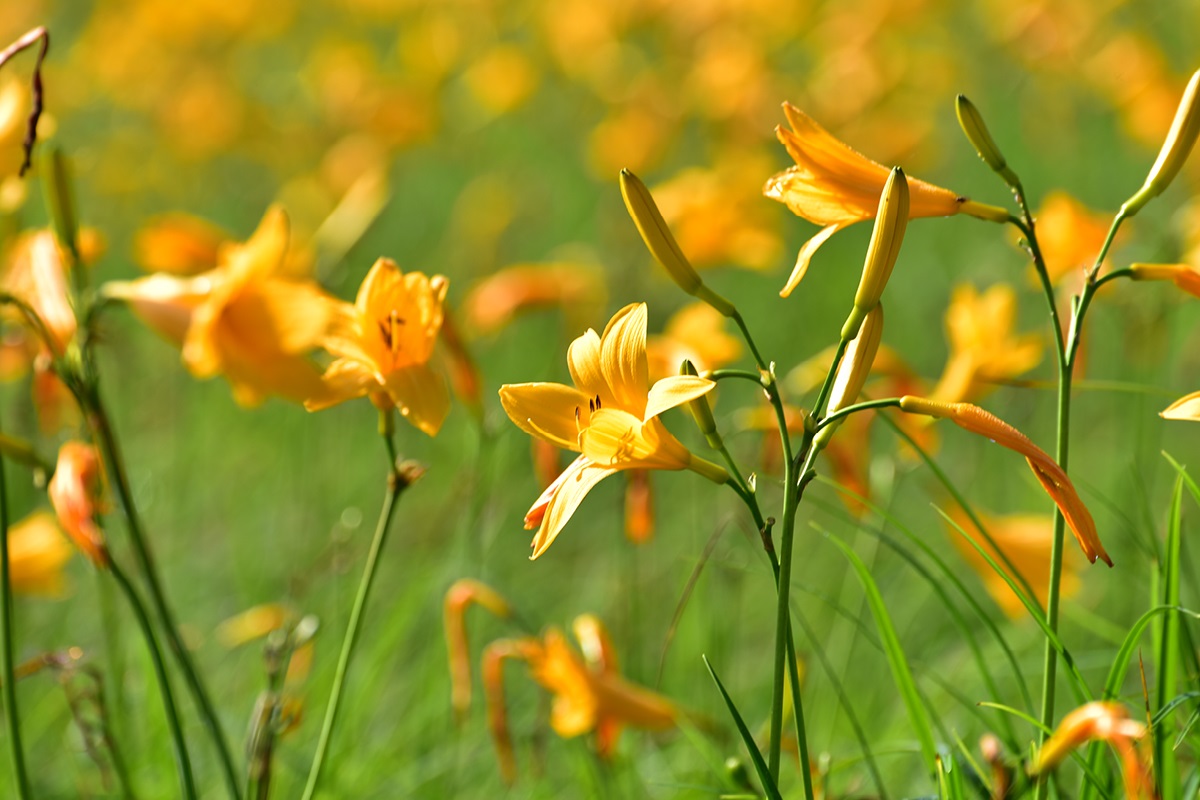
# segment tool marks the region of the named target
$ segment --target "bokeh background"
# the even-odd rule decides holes
[[[273,201],[288,209],[297,250],[328,290],[348,300],[377,255],[450,280],[449,300],[482,376],[483,415],[458,404],[436,440],[402,427],[401,450],[430,468],[403,503],[375,593],[326,783],[328,797],[714,797],[721,788],[720,760],[740,749],[699,657],[708,654],[752,721],[766,718],[774,600],[767,565],[737,499],[684,474],[654,474],[655,535],[640,546],[626,540],[623,480],[597,488],[547,556],[530,564],[522,515],[541,489],[527,438],[504,418],[495,394],[500,383],[566,379],[565,346],[628,302],[649,301],[652,332],[688,299],[652,264],[623,208],[615,176],[625,166],[645,178],[705,279],[743,308],[764,352],[786,372],[833,343],[857,281],[868,225],[834,237],[790,299],[777,297],[798,247],[816,228],[760,194],[764,180],[790,163],[773,133],[788,99],[864,154],[988,203],[1005,204],[1006,192],[963,140],[954,120],[954,94],[972,97],[1038,206],[1056,189],[1110,212],[1142,182],[1200,52],[1200,6],[1190,2],[853,0],[601,0],[244,0],[67,2],[0,0],[0,41],[43,23],[51,30],[43,132],[72,159],[81,217],[105,242],[92,270],[96,282],[140,275],[134,237],[157,214],[186,211],[244,240]],[[315,415],[276,399],[251,410],[236,405],[224,380],[193,381],[173,348],[117,309],[103,318],[102,378],[167,587],[236,743],[264,681],[259,647],[224,648],[213,635],[220,622],[253,605],[279,601],[322,620],[313,672],[303,690],[306,718],[280,743],[275,796],[294,796],[307,768],[346,618],[384,487],[374,410],[364,400]],[[801,641],[814,751],[830,755],[837,792],[866,791],[851,719],[831,686],[837,676],[888,777],[900,786],[921,772],[857,586],[810,520],[853,542],[870,559],[924,690],[953,738],[972,744],[989,725],[962,643],[926,582],[869,532],[908,529],[950,558],[957,558],[932,503],[947,504],[929,472],[903,455],[888,429],[876,425],[868,468],[874,511],[856,522],[829,485],[815,485],[800,521],[796,601],[813,628]],[[1160,449],[1187,464],[1200,443],[1195,427],[1159,420],[1157,410],[1200,384],[1194,305],[1168,287],[1123,285],[1097,302],[1077,409],[1072,473],[1119,568],[1091,567],[1064,613],[1065,636],[1092,677],[1148,600],[1150,539],[1162,533],[1172,472]],[[627,734],[613,764],[598,763],[581,740],[561,742],[544,725],[545,703],[516,667],[507,684],[521,780],[510,790],[499,779],[479,702],[461,728],[453,725],[441,611],[443,592],[459,576],[488,581],[539,627],[593,611],[609,624],[628,675],[697,711],[699,736]],[[1049,339],[1043,301],[1009,232],[974,219],[914,223],[889,288],[886,343],[932,385],[948,359],[942,319],[955,285],[1012,284],[1020,301],[1017,328]],[[156,696],[129,620],[107,633],[96,610],[112,602],[85,561],[74,559],[64,597],[23,599],[17,611],[19,656],[78,645],[106,675],[107,698],[146,797],[174,791]],[[40,797],[91,796],[102,790],[53,675],[36,675],[19,687]],[[1200,260],[1200,158],[1194,157],[1174,187],[1130,225],[1112,262]],[[938,458],[982,509],[1045,514],[1048,504],[1018,457],[944,430]],[[584,284],[563,302],[497,323],[481,319],[471,292],[500,268],[555,263]],[[1015,385],[997,387],[985,404],[1048,448],[1053,436],[1053,361],[1047,356]],[[717,412],[742,463],[759,470],[764,437],[745,427],[754,392],[722,386]],[[66,433],[41,430],[26,382],[4,386],[4,429],[36,437],[50,453]],[[994,614],[1032,676],[1042,651],[1035,626]],[[2,219],[7,233],[46,224],[35,180]],[[40,503],[26,475],[8,473],[15,515]],[[473,650],[512,631],[483,615],[470,621]],[[215,764],[189,711],[199,771],[218,792]],[[667,425],[700,451],[704,444],[679,413]],[[24,55],[0,73],[26,82],[32,59]],[[969,587],[994,610],[981,582],[958,560]]]

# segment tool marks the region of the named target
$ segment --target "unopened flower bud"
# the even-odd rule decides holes
[[[718,433],[714,416],[706,396],[701,396],[685,404],[690,414],[710,445],[715,449],[720,449],[722,441]],[[686,359],[681,363],[680,374],[696,376],[698,373],[691,361]]]
[[[836,373],[830,395],[827,415],[832,414],[854,403],[860,394],[874,362],[881,338],[883,325],[883,306],[877,303],[866,317],[855,339],[849,344]],[[821,450],[827,445],[841,421],[841,419],[819,430],[813,441],[813,446]]]
[[[654,257],[667,271],[674,282],[687,293],[704,301],[726,316],[731,316],[736,312],[731,303],[705,286],[697,272],[684,255],[647,188],[641,180],[631,172],[623,169],[619,179],[621,191],[626,207],[639,231],[644,242]]]
[[[1200,298],[1200,273],[1186,264],[1160,264],[1134,263],[1129,268],[1131,280],[1140,281],[1172,281],[1178,288]]]
[[[896,261],[908,222],[909,212],[909,190],[903,170],[897,167],[892,169],[882,191],[878,210],[859,285],[854,300],[854,307],[841,332],[842,341],[848,341],[856,337],[867,314],[876,307]]]
[[[1008,180],[1015,177],[1007,165],[1006,160],[990,133],[979,111],[971,101],[960,93],[956,99],[956,113],[961,129],[979,156],[992,170]]]
[[[1162,148],[1141,189],[1122,205],[1120,212],[1121,216],[1130,217],[1137,213],[1147,202],[1164,191],[1180,170],[1200,134],[1200,69],[1192,75],[1185,90]]]

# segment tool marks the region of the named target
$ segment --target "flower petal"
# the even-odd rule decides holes
[[[592,415],[590,423],[582,432],[580,438],[580,451],[595,463],[608,465],[617,468],[640,468],[678,470],[687,468],[691,462],[691,453],[667,431],[660,421],[654,418],[644,423],[634,415],[619,409],[601,409]]]
[[[589,329],[582,335],[574,340],[568,348],[567,357],[569,372],[576,387],[588,397],[600,396],[605,403],[610,405],[615,402],[605,380],[601,367],[601,338],[593,329]]]
[[[544,439],[564,449],[579,451],[579,422],[581,413],[587,413],[589,397],[575,388],[553,383],[504,384],[500,390],[500,398],[505,411],[516,425],[531,435]]]
[[[403,417],[427,435],[435,436],[447,416],[450,406],[450,396],[444,378],[425,364],[417,364],[389,373],[386,377],[386,389]]]
[[[568,466],[557,483],[557,489],[549,499],[541,524],[532,542],[533,552],[530,560],[538,559],[553,542],[588,492],[602,480],[618,471],[617,469],[599,466],[591,462],[584,456],[580,456]]]
[[[329,365],[322,377],[324,391],[319,394],[304,401],[305,408],[311,412],[325,409],[350,399],[365,395],[373,388],[379,388],[375,375],[361,363],[351,359],[338,359]]]
[[[1177,400],[1161,412],[1160,416],[1167,419],[1200,421],[1200,392],[1194,392]]]
[[[805,275],[812,257],[816,252],[831,236],[850,223],[840,223],[826,226],[811,238],[801,247],[793,270],[780,294],[781,297],[788,297]]]
[[[647,398],[644,419],[656,417],[664,411],[673,408],[702,396],[715,388],[716,383],[708,379],[690,375],[681,375],[661,379],[651,387]]]
[[[647,309],[645,303],[635,303],[622,309],[611,319],[602,336],[600,366],[606,382],[620,408],[640,417],[644,417],[649,384],[646,350]]]

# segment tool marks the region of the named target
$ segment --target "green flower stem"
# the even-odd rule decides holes
[[[1094,264],[1088,274],[1088,284],[1094,284],[1102,264],[1109,251],[1119,229],[1126,218],[1124,208],[1115,215]]]
[[[387,492],[356,595],[335,673],[321,731],[303,795],[303,800],[312,800],[316,792],[335,724],[349,666],[361,628],[362,619],[368,596],[376,574],[379,558],[384,546],[399,496],[417,477],[413,474],[405,474],[393,459],[389,467]],[[389,436],[383,435],[388,447],[389,455],[395,451]]]
[[[895,407],[899,407],[901,398],[885,398],[883,399],[870,400],[848,406],[823,418],[816,426],[816,432],[852,414],[868,410]]]
[[[19,799],[28,800],[31,795],[20,731],[20,722],[16,696],[13,642],[13,607],[9,555],[9,521],[7,492],[5,486],[4,459],[0,456],[0,604],[0,625],[3,629],[0,641],[2,652],[3,709],[6,721],[10,755],[13,767],[13,776]]]
[[[132,584],[115,562],[110,562],[109,570],[129,602],[146,643],[160,689],[183,795],[190,800],[197,797],[191,766],[166,668],[146,609]]]
[[[812,409],[813,418],[820,419],[824,412],[839,365],[843,358],[850,341],[842,338],[838,344],[836,352],[828,373]]]
[[[718,381],[728,379],[741,379],[750,381],[762,386],[762,374],[757,372],[752,372],[747,370],[727,369],[718,369],[707,372],[704,376],[711,380]]]
[[[240,787],[231,751],[216,716],[215,709],[188,650],[181,637],[172,612],[167,602],[133,497],[118,445],[105,408],[93,383],[92,389],[81,393],[88,420],[101,450],[107,471],[114,485],[126,521],[126,525],[140,572],[149,590],[151,601],[173,656],[179,665],[204,723],[216,747],[229,795],[240,800]]]

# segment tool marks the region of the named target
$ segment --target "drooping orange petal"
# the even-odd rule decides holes
[[[469,709],[471,701],[471,690],[470,665],[465,614],[467,607],[473,604],[479,604],[501,618],[507,618],[511,613],[511,607],[494,589],[476,580],[463,578],[456,581],[446,593],[443,606],[445,635],[451,671],[451,703],[457,721],[461,722]]]
[[[784,287],[780,292],[780,297],[788,297],[805,275],[812,259],[819,248],[834,234],[843,228],[844,224],[832,224],[823,228],[803,244],[798,253],[794,267]]]
[[[533,539],[531,560],[538,558],[552,543],[589,491],[602,480],[619,470],[609,467],[602,467],[591,462],[584,456],[579,456],[563,473],[554,485],[555,490],[546,500],[539,499],[534,508],[544,502],[544,509],[539,529]]]

